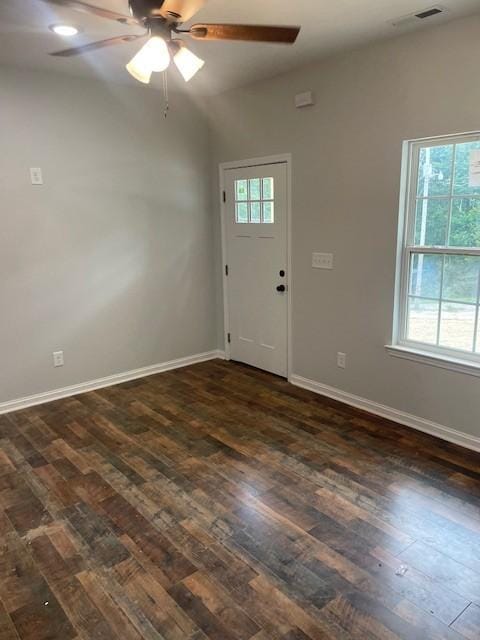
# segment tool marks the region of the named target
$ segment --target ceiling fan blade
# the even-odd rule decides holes
[[[143,35],[127,35],[119,36],[103,40],[72,48],[51,53],[50,56],[63,57],[68,57],[86,53],[106,47],[123,43],[127,43],[147,36],[147,34]]]
[[[79,0],[43,0],[44,2],[62,7],[71,9],[109,19],[125,24],[136,25],[140,24],[136,19],[131,16],[122,14],[86,3]]]
[[[297,37],[301,27],[286,26],[250,25],[228,24],[194,24],[188,32],[194,39],[205,40],[225,40],[248,41],[267,42],[276,43],[293,44]]]
[[[178,23],[186,22],[192,18],[205,4],[206,0],[164,0],[164,1],[160,8],[152,10],[152,15],[159,15],[168,19],[174,19]]]

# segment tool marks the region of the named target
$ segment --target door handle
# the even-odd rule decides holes
[[[277,286],[276,289],[279,292],[285,292],[286,288],[285,285],[281,284]]]

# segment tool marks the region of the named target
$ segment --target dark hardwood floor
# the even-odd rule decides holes
[[[0,417],[0,640],[202,640],[328,640],[460,640],[480,638],[480,455],[351,409],[289,385],[284,380],[239,364],[214,361],[28,409]]]

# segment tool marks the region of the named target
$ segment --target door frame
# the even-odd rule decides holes
[[[230,322],[228,299],[228,277],[224,268],[228,263],[225,216],[227,211],[223,196],[225,189],[225,170],[239,169],[272,164],[286,164],[287,182],[286,186],[287,194],[287,273],[286,283],[287,287],[287,379],[290,380],[293,371],[292,350],[292,273],[291,242],[292,216],[292,153],[285,153],[230,162],[219,163],[219,184],[221,236],[222,260],[223,300],[224,324],[224,348],[226,361],[231,359],[231,352],[228,337]]]

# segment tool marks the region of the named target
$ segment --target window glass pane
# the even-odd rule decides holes
[[[480,258],[469,256],[445,256],[445,261],[442,298],[454,301],[476,303],[477,301],[479,278]]]
[[[238,201],[244,201],[248,199],[248,189],[247,184],[248,184],[247,180],[235,180],[235,199]]]
[[[454,191],[454,195],[471,195],[476,194],[480,195],[480,187],[470,186],[470,163],[472,151],[480,149],[480,141],[473,141],[456,145],[455,164]]]
[[[263,205],[263,222],[266,223],[270,223],[268,224],[274,223],[274,203],[272,202],[264,202]]]
[[[454,144],[449,145],[427,147],[420,149],[419,155],[418,178],[418,186],[417,195],[425,197],[444,195],[449,195],[451,186],[451,178]]]
[[[480,355],[480,256],[467,254],[469,249],[480,249],[480,190],[479,179],[474,170],[480,161],[480,135],[471,135],[464,138],[467,142],[456,142],[460,138],[438,139],[439,145],[425,142],[423,147],[417,148],[417,174],[411,182],[415,197],[412,202],[411,193],[407,193],[409,203],[407,244],[411,244],[422,253],[416,254],[407,246],[404,262],[408,269],[408,288],[403,304],[402,315],[406,320],[401,339],[438,347],[453,353],[461,351]],[[429,253],[429,247],[442,251]]]
[[[415,254],[412,259],[411,263],[410,282],[410,295],[432,298],[440,298],[441,276],[443,260],[443,256],[437,255]]]
[[[248,203],[236,203],[235,208],[236,206],[236,222],[239,223],[248,223],[249,219],[248,218]]]
[[[261,198],[261,186],[259,177],[254,179],[250,179],[249,182],[249,188],[250,190],[249,195],[249,199],[252,200],[260,200]]]
[[[268,178],[263,178],[263,199],[266,200],[273,199],[274,197],[274,179],[270,177]]]
[[[462,247],[480,247],[480,198],[455,198],[452,202],[452,214],[449,243],[449,246]]]
[[[428,344],[436,344],[437,338],[438,317],[439,307],[439,302],[410,297],[409,300],[407,322],[407,339]]]
[[[448,220],[449,215],[450,199],[421,199],[417,200],[414,243],[418,246],[445,246],[447,238]]]
[[[253,223],[260,223],[261,221],[261,203],[259,202],[251,202],[250,205],[250,222]]]
[[[440,338],[439,342],[440,346],[469,351],[473,350],[473,341],[475,322],[475,306],[450,303],[444,302],[442,305],[440,327]]]

